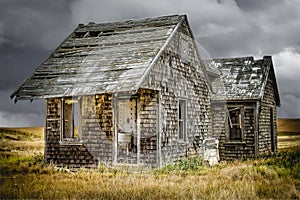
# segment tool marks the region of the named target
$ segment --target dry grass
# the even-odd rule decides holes
[[[0,157],[21,156],[30,156],[44,153],[43,127],[27,127],[25,128],[0,128],[0,137],[1,141],[0,146],[0,153],[1,151]]]
[[[253,160],[227,162],[223,162],[211,168],[201,161],[194,161],[181,162],[176,165],[169,165],[162,169],[151,172],[134,174],[120,171],[102,166],[97,169],[91,170],[86,170],[82,169],[75,173],[65,169],[58,169],[53,166],[45,166],[43,163],[43,143],[40,137],[35,137],[34,141],[30,135],[21,136],[24,130],[17,130],[20,131],[14,138],[21,138],[17,140],[6,138],[1,138],[0,167],[0,199],[14,199],[18,198],[27,199],[300,199],[300,146],[292,148],[295,140],[294,136],[280,136],[279,141],[279,145],[281,153],[274,157],[266,157]],[[34,135],[36,136],[40,135],[38,131]],[[297,138],[299,142],[299,135]]]
[[[62,171],[57,171],[52,167],[44,167],[43,170],[31,171],[25,174],[18,174],[2,177],[1,186],[1,198],[30,198],[39,199],[43,198],[48,199],[119,199],[262,199],[300,199],[300,180],[286,176],[279,176],[275,168],[264,165],[254,166],[253,161],[224,163],[219,166],[212,168],[200,168],[192,172],[180,171],[169,174],[159,173],[131,174],[110,170],[84,170],[74,173]]]
[[[282,134],[278,136],[278,146],[279,150],[288,148],[298,146],[300,145],[300,134],[298,135],[284,135]]]

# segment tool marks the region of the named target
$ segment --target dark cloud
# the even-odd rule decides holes
[[[26,45],[42,47],[47,49],[51,49],[57,46],[59,41],[63,39],[70,30],[70,28],[73,24],[71,23],[70,5],[71,1],[66,1],[62,0],[58,1],[36,0],[2,0],[0,8],[0,34],[3,37],[10,38],[14,41],[17,41]]]
[[[295,0],[250,0],[189,0],[185,1],[177,0],[170,1],[164,0],[141,1],[137,0],[112,0],[108,1],[100,0],[61,0],[57,1],[39,0],[1,0],[0,5],[0,104],[0,126],[10,123],[9,119],[18,125],[43,123],[43,104],[30,104],[26,102],[19,102],[15,105],[9,99],[9,94],[41,63],[47,58],[50,54],[73,30],[79,23],[115,21],[129,19],[150,17],[173,14],[187,14],[195,37],[206,50],[211,57],[227,57],[250,56],[261,57],[266,54],[273,55],[274,61],[281,97],[282,106],[279,110],[279,117],[300,117],[300,92],[298,88],[299,82],[295,74],[299,74],[300,59],[300,2]]]
[[[3,44],[0,50],[0,58],[1,62],[0,67],[1,67],[0,80],[0,91],[10,88],[14,88],[18,86],[24,79],[30,75],[33,71],[42,61],[48,57],[50,51],[39,48],[32,47],[28,46],[22,47],[15,46],[14,44]]]
[[[271,8],[275,5],[282,3],[282,0],[248,0],[235,0],[238,6],[239,7],[243,10],[248,11],[256,11],[254,12],[262,11],[266,9],[270,9]]]
[[[6,126],[8,127],[17,126],[21,127],[28,126],[39,126],[44,125],[45,121],[45,101],[43,100],[36,100],[32,102],[28,101],[20,101],[16,104],[8,98],[11,92],[11,90],[9,89],[4,91],[0,91],[0,127]]]
[[[300,104],[300,98],[292,95],[281,95],[281,107],[278,111],[278,116],[281,117],[287,117],[287,116],[291,118],[299,118]]]

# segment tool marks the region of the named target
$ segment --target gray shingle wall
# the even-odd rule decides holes
[[[48,164],[52,163],[58,166],[75,167],[75,168],[84,167],[97,167],[97,160],[95,160],[93,155],[91,155],[87,148],[83,145],[61,145],[60,143],[61,117],[60,119],[61,113],[61,103],[60,99],[47,99],[47,113],[45,141],[45,160]]]
[[[275,147],[275,151],[277,151],[277,133],[276,112],[276,107],[274,97],[274,92],[271,81],[269,76],[261,103],[261,110],[259,120],[259,153],[270,153],[271,151],[271,134],[270,136],[271,128],[270,109],[272,106],[273,110],[273,114],[274,118],[273,121],[274,127]]]
[[[160,129],[162,156],[162,164],[171,162],[189,153],[193,153],[201,156],[202,140],[207,137],[211,137],[211,117],[210,96],[203,70],[203,66],[201,66],[196,53],[194,43],[185,22],[177,34],[176,33],[163,53],[146,78],[142,87],[159,90],[159,103],[161,107],[159,119],[161,130]],[[178,107],[179,99],[185,99],[187,106],[187,116],[186,120],[187,130],[187,138],[185,142],[178,139]]]
[[[239,158],[250,158],[255,156],[255,115],[255,103],[238,102],[236,103],[227,103],[226,105],[222,104],[213,103],[212,107],[213,107],[215,115],[213,117],[213,123],[214,123],[213,127],[214,133],[220,133],[219,137],[220,146],[219,144],[220,158],[223,159],[227,159],[227,160]],[[228,123],[228,116],[225,111],[227,106],[230,107],[238,106],[242,106],[244,110],[243,120],[244,124],[243,126],[244,134],[243,141],[239,142],[234,142],[229,140],[229,135],[228,137],[229,132]],[[224,118],[225,115],[225,120]]]

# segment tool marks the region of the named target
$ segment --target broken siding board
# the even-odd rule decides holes
[[[81,66],[76,66],[72,65],[68,66],[64,65],[65,66],[57,65],[56,66],[52,65],[50,67],[43,65],[43,68],[38,69],[34,74],[35,75],[58,75],[61,73],[69,74],[80,73],[86,73],[86,74],[99,72],[100,73],[105,72],[109,72],[110,70],[119,69],[129,70],[132,69],[138,70],[142,67],[145,68],[148,66],[148,62],[140,62],[138,63],[133,63],[123,64],[125,63],[114,64],[113,66],[109,66],[105,65],[100,66],[94,65],[96,66],[92,66],[87,69]]]

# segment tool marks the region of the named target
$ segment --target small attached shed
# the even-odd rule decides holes
[[[221,59],[215,59],[214,63],[221,74],[215,75],[220,77],[223,84],[224,92],[212,97],[213,129],[215,137],[219,138],[219,151],[221,160],[222,159],[247,158],[266,153],[277,152],[277,128],[276,119],[277,113],[276,109],[280,104],[280,100],[275,75],[271,56],[264,56],[263,59],[256,60],[252,57],[231,58]]]
[[[186,15],[176,15],[155,18],[98,24],[90,23],[86,25],[80,24],[63,42],[44,63],[39,66],[34,72],[11,96],[15,101],[21,100],[46,99],[45,156],[46,163],[53,163],[59,166],[78,167],[95,167],[100,163],[112,166],[125,165],[156,167],[162,166],[179,158],[191,154],[202,156],[202,140],[211,137],[211,114],[210,93],[203,64],[198,55]]]

